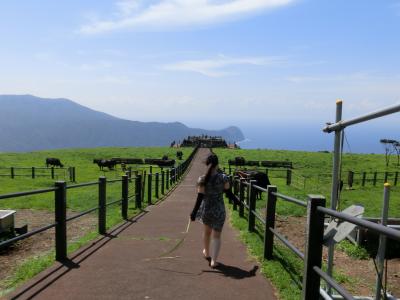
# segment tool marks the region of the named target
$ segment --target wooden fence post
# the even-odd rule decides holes
[[[54,183],[56,188],[55,195],[55,220],[56,224],[55,231],[55,237],[56,259],[58,261],[64,261],[67,257],[67,239],[66,216],[66,181],[58,181]]]
[[[277,192],[277,186],[268,186],[267,189],[268,197],[267,195],[267,200],[265,220],[264,241],[264,258],[270,260],[272,259],[273,255],[273,245],[274,235],[269,228],[275,229],[275,223],[276,203],[277,197],[273,193]]]
[[[123,175],[122,178],[122,185],[121,183],[122,191],[122,196],[121,211],[121,215],[124,220],[128,219],[128,203],[129,185],[129,176],[127,175]]]
[[[396,171],[395,173],[394,186],[396,186],[398,181],[398,173],[400,172]]]
[[[139,174],[137,174],[135,181],[135,207],[141,209],[142,205],[141,206],[142,194],[142,176]]]
[[[13,180],[15,176],[14,167],[11,167],[10,171],[11,173],[11,177]]]
[[[362,186],[364,187],[365,186],[366,178],[366,172],[363,172],[362,179]]]
[[[249,203],[248,220],[248,230],[249,232],[253,232],[255,227],[255,216],[253,212],[256,208],[256,191],[254,187],[254,181],[252,180],[250,180],[250,199]]]
[[[156,173],[155,176],[155,196],[157,200],[159,197],[159,173]]]
[[[35,167],[32,167],[32,179],[35,179]]]
[[[244,179],[240,179],[239,186],[239,201],[240,199],[239,207],[239,215],[240,217],[244,217],[244,190],[245,188]]]
[[[152,203],[152,175],[150,172],[148,175],[148,191],[147,189],[148,196],[147,194],[148,198],[148,205],[151,205]]]
[[[319,195],[308,195],[307,214],[307,224],[306,250],[304,260],[304,265],[302,297],[303,300],[315,299],[319,299],[320,295],[320,277],[313,269],[314,266],[321,268],[322,262],[323,235],[324,231],[324,214],[319,212],[317,209],[318,206],[325,206],[326,201],[324,197]]]
[[[51,178],[54,179],[54,167],[51,167]]]
[[[233,178],[233,192],[235,196],[238,195],[238,183],[237,181],[239,180],[237,176],[236,176],[234,177]],[[233,210],[236,211],[237,209],[237,203],[235,202],[233,202]]]
[[[354,180],[354,172],[352,171],[348,171],[348,187],[351,188],[352,188]]]
[[[99,208],[98,215],[98,230],[99,234],[105,234],[106,232],[106,182],[106,177],[100,175],[99,180],[99,193],[98,204]]]
[[[166,174],[166,189],[169,190],[170,178],[170,171],[171,170],[167,169]]]
[[[387,183],[388,179],[388,172],[387,171],[385,172],[384,183]]]
[[[373,183],[374,186],[376,186],[377,180],[377,172],[374,172]]]
[[[287,169],[286,180],[286,185],[290,186],[292,181],[292,171],[291,169]]]
[[[165,174],[164,170],[161,170],[161,194],[164,195],[165,193]]]
[[[144,171],[143,175],[142,190],[141,188],[142,192],[142,202],[144,203],[145,200],[144,196],[145,198],[145,190],[147,178],[146,171]]]

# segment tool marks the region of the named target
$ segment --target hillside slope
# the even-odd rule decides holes
[[[223,136],[228,141],[239,141],[245,139],[240,129],[232,126],[222,130],[206,130],[195,128],[190,128],[183,124],[178,122],[171,123],[143,122],[120,119],[104,113],[87,108],[67,99],[45,99],[27,95],[0,95],[0,151],[31,151],[35,150],[80,147],[123,146],[167,146],[174,140],[178,141],[189,135],[198,135],[202,134]]]

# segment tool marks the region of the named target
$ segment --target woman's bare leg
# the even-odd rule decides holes
[[[217,266],[217,260],[219,253],[221,245],[221,231],[212,230],[212,236],[211,255],[211,261],[210,266],[213,267]]]
[[[203,250],[203,254],[205,257],[209,257],[210,255],[210,239],[212,231],[212,228],[207,225],[204,224],[203,242],[204,247]]]

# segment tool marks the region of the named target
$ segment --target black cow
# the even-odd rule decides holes
[[[244,157],[235,157],[235,165],[238,166],[244,166],[246,162]]]
[[[177,150],[176,155],[179,160],[182,160],[183,154],[183,152],[182,151],[178,151]]]
[[[168,156],[167,155],[163,155],[162,160],[168,160]]]
[[[116,161],[103,159],[95,159],[94,158],[93,163],[95,163],[99,166],[100,170],[103,170],[104,167],[106,167],[110,170],[112,170],[114,169],[116,164],[117,164]]]
[[[58,166],[62,168],[63,167],[65,166],[61,163],[60,159],[56,158],[46,158],[46,163],[47,169],[49,166],[53,166],[57,167]]]
[[[159,160],[155,162],[157,163],[156,164],[160,167],[171,167],[175,165],[175,160]]]
[[[267,188],[268,185],[271,185],[269,178],[267,174],[259,171],[247,170],[249,171],[237,171],[235,174],[241,178],[243,178],[247,180],[245,181],[256,180],[255,185],[259,186],[263,188]],[[257,199],[261,199],[262,192],[257,189],[256,188],[256,193]]]

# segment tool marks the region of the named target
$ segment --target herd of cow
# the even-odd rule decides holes
[[[145,164],[156,165],[160,167],[171,167],[175,165],[175,159],[169,159],[167,155],[165,155],[160,159],[148,158],[144,159],[134,158],[122,158],[100,159],[93,159],[93,163],[98,165],[101,171],[106,167],[110,170],[114,170],[119,163],[124,170],[128,164]],[[53,167],[62,167],[64,166],[58,158],[46,158],[46,166],[48,167],[52,166]],[[183,151],[176,151],[176,157],[181,161],[183,157]]]

